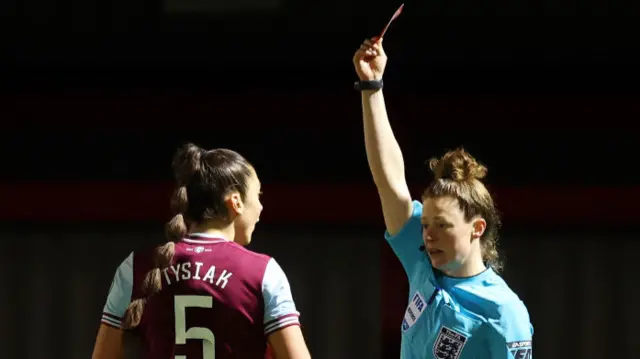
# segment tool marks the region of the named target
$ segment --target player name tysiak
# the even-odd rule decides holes
[[[218,269],[212,265],[207,268],[203,268],[203,263],[199,262],[182,262],[168,267],[163,270],[164,279],[168,285],[184,280],[199,280],[206,281],[223,289],[226,287],[229,279],[233,274],[225,269]]]

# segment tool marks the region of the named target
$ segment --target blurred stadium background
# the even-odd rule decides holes
[[[251,248],[275,256],[289,275],[313,358],[397,358],[399,350],[399,326],[407,295],[404,273],[383,239],[383,222],[363,151],[359,95],[352,90],[351,55],[365,37],[374,36],[399,4],[387,1],[207,0],[30,0],[0,3],[3,34],[1,63],[3,95],[0,99],[2,167],[0,186],[1,253],[0,338],[5,357],[85,359],[90,355],[102,307],[115,268],[133,247],[162,241],[162,224],[168,217],[168,199],[171,188],[170,155],[185,140],[206,147],[230,147],[254,162],[264,184],[264,215]],[[640,289],[635,275],[639,242],[637,231],[640,184],[634,168],[637,164],[638,74],[638,4],[618,1],[450,1],[406,2],[404,15],[392,26],[385,43],[390,60],[385,81],[389,114],[405,154],[408,176],[416,197],[429,179],[425,161],[461,144],[489,167],[488,181],[506,218],[501,242],[506,261],[505,277],[529,307],[535,329],[534,350],[537,358],[633,358],[639,351]]]

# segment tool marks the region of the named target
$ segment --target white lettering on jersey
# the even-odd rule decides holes
[[[204,277],[200,277],[201,269],[204,263],[198,262],[193,263],[188,262],[178,263],[162,270],[166,284],[169,285],[185,280],[198,280],[205,281],[222,289],[224,289],[228,283],[229,279],[233,274],[225,269],[223,269],[220,274],[216,279],[216,267],[212,265],[208,268]]]
[[[199,262],[195,262],[196,266],[195,276],[194,274],[193,278],[196,279],[200,280],[199,272],[200,274],[200,269],[203,264],[204,263]],[[187,264],[186,262],[185,264]]]
[[[187,280],[191,278],[191,273],[190,271],[191,263],[187,262],[184,262],[181,267],[183,275],[182,273],[181,281],[182,280]],[[194,279],[198,279],[198,278],[194,276]]]
[[[223,272],[220,276],[216,282],[216,286],[218,286],[224,289],[228,282],[228,278],[231,277],[232,273],[225,270],[223,270]]]
[[[213,280],[215,275],[215,266],[211,266],[206,273],[203,279],[201,280],[205,281],[209,281],[209,283],[213,284]]]

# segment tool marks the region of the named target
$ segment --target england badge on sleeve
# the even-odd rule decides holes
[[[460,356],[467,339],[467,337],[455,331],[443,326],[440,330],[433,348],[433,353],[436,359],[458,359]]]

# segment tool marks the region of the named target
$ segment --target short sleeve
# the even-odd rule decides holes
[[[266,337],[276,331],[292,325],[300,325],[299,320],[299,313],[296,309],[292,296],[289,283],[284,272],[274,259],[270,259],[266,267],[263,279],[262,290],[265,308],[264,313],[264,332]]]
[[[392,236],[387,232],[385,232],[385,238],[402,264],[408,276],[414,272],[415,266],[419,263],[423,265],[422,261],[426,258],[425,252],[420,250],[423,244],[422,235],[422,225],[421,220],[423,205],[417,201],[413,201],[413,211],[411,216],[407,222],[396,235]],[[429,263],[429,260],[423,261]]]
[[[489,344],[491,351],[491,359],[533,359],[532,344],[533,329],[526,308],[522,302],[512,303],[499,308],[500,318],[493,320],[488,320],[491,327],[490,343]]]
[[[130,303],[132,294],[133,272],[133,253],[131,253],[120,265],[117,269],[112,282],[103,311],[101,323],[117,328],[121,328],[124,315]]]

